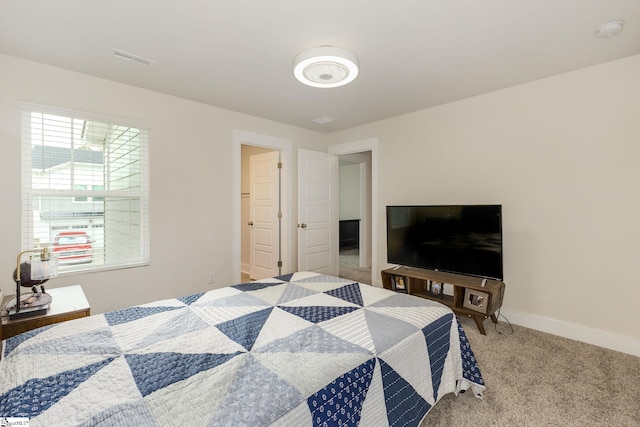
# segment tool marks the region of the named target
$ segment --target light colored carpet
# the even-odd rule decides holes
[[[455,396],[451,394],[444,396],[426,417],[422,426],[628,426],[640,427],[640,358],[514,325],[512,334],[506,321],[501,318],[496,330],[489,319],[485,320],[486,335],[481,335],[471,319],[459,318],[472,346],[487,388],[482,399],[477,399],[469,392]],[[352,250],[340,255],[340,276],[363,283],[371,283],[371,270],[357,268],[357,259]]]
[[[348,248],[341,248],[339,254],[339,277],[356,281],[361,283],[370,284],[372,283],[371,268],[363,268],[359,267],[359,255],[357,247],[350,247]]]
[[[512,335],[506,322],[501,319],[496,332],[490,320],[485,320],[486,336],[481,335],[471,319],[461,317],[460,321],[470,341],[487,388],[481,401],[468,392],[457,397],[452,394],[443,397],[427,416],[422,426],[640,426],[640,358],[514,325]]]
[[[443,397],[427,416],[421,426],[628,426],[640,427],[640,358],[514,325],[512,331],[503,317],[495,329],[489,318],[485,322],[486,335],[481,335],[473,321],[467,318],[459,318],[473,348],[487,388],[482,399],[477,399],[469,392],[455,396],[451,394]],[[371,270],[358,268],[357,247],[340,251],[340,277],[371,284]]]

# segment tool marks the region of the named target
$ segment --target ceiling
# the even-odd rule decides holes
[[[331,132],[469,97],[640,53],[640,1],[636,0],[372,0],[325,0],[321,2],[294,0],[263,1],[255,0],[47,0],[0,0],[0,52],[71,70],[321,132]],[[360,76],[348,86],[330,89],[318,89],[304,86],[293,78],[292,61],[302,50],[325,45],[340,47],[355,53],[360,62]],[[596,39],[594,28],[611,20],[625,20],[624,32],[610,39]],[[145,66],[113,56],[114,48],[154,61],[153,66]],[[328,115],[336,121],[320,125],[311,120]]]

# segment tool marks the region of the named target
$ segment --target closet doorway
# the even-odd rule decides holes
[[[234,282],[244,282],[276,276],[291,269],[291,246],[290,237],[291,187],[289,166],[291,162],[292,141],[242,131],[234,130],[234,184],[236,198],[233,204],[234,255],[232,266],[234,273]]]
[[[278,264],[281,255],[280,250],[281,242],[278,212],[280,212],[280,178],[278,164],[281,160],[279,151],[242,144],[241,148],[242,166],[241,193],[241,281],[257,280],[279,275]]]

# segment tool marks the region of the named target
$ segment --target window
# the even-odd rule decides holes
[[[145,127],[120,120],[32,105],[23,104],[23,248],[27,249],[48,246],[60,258],[60,273],[104,269],[129,267],[149,264],[148,192],[148,131]]]

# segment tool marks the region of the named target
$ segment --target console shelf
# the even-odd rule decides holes
[[[485,281],[481,278],[418,268],[399,267],[381,271],[383,287],[392,290],[439,302],[449,307],[458,315],[466,316],[473,319],[479,330],[482,334],[486,334],[483,322],[488,316],[494,324],[498,321],[496,313],[501,307],[506,284],[502,281],[489,279]],[[454,295],[443,294],[444,284],[452,286]]]

